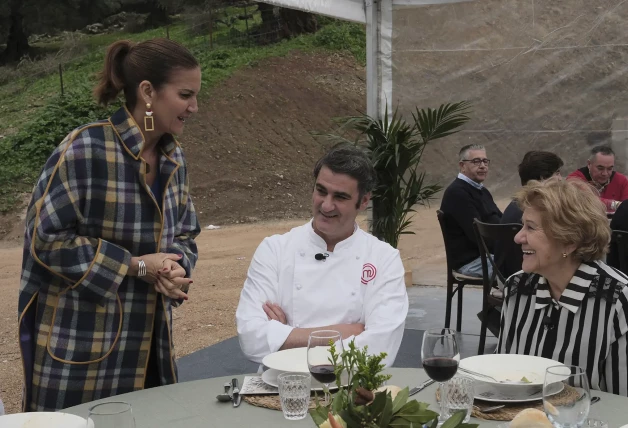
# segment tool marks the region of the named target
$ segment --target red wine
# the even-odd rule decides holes
[[[456,374],[458,366],[458,361],[451,358],[430,358],[423,360],[423,367],[430,378],[438,382],[444,382],[449,380]]]
[[[323,365],[310,366],[309,370],[311,374],[315,379],[321,383],[326,384],[330,384],[336,380],[336,376],[334,370],[334,366],[330,364],[325,364]]]

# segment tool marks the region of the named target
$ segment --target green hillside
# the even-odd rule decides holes
[[[37,50],[50,52],[49,56],[40,61],[21,65],[18,69],[0,68],[0,182],[5,184],[0,190],[0,212],[7,212],[14,207],[21,193],[30,191],[43,163],[49,154],[68,132],[79,125],[105,117],[109,111],[96,105],[91,96],[91,90],[95,80],[95,73],[101,68],[106,47],[115,40],[128,39],[137,41],[166,36],[183,44],[193,52],[201,64],[203,75],[200,103],[207,99],[212,89],[243,67],[255,67],[259,61],[265,58],[285,55],[292,51],[341,50],[351,52],[361,64],[365,62],[365,36],[363,26],[319,17],[320,30],[314,34],[300,36],[274,44],[259,46],[247,39],[243,21],[228,28],[215,28],[211,42],[206,35],[193,35],[188,26],[180,20],[169,26],[131,35],[123,32],[82,37],[74,43],[75,49],[69,54],[60,49],[64,44],[59,41],[33,44]],[[62,97],[59,71],[53,60],[61,54],[68,58],[62,64],[64,93]],[[247,23],[252,26],[260,22],[259,16]]]

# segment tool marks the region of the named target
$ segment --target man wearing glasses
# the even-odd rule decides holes
[[[594,186],[600,194],[600,199],[605,205],[608,212],[614,212],[621,203],[623,201],[628,199],[628,178],[624,175],[618,172],[614,171],[615,154],[611,148],[607,146],[597,146],[592,149],[586,166],[577,170],[569,175],[568,178],[576,178],[588,182]]]
[[[459,153],[459,167],[460,171],[457,177],[445,191],[440,208],[445,214],[445,237],[448,247],[453,249],[453,254],[449,254],[453,269],[462,274],[475,277],[482,277],[482,268],[478,246],[473,227],[474,217],[486,223],[500,223],[502,213],[496,205],[490,192],[482,185],[488,174],[490,161],[486,156],[486,150],[482,145],[472,144],[462,148]],[[489,264],[489,276],[492,268]]]

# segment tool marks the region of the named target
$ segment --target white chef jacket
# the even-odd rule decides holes
[[[328,252],[326,242],[315,233],[311,222],[293,229],[288,233],[265,238],[256,250],[249,268],[236,313],[237,328],[242,351],[250,360],[260,363],[266,355],[278,351],[294,328],[310,328],[338,324],[363,323],[366,331],[355,337],[355,345],[361,347],[368,345],[368,354],[388,353],[384,363],[388,366],[393,364],[402,339],[408,307],[408,298],[404,281],[404,269],[398,250],[356,227],[352,236],[336,244],[333,252]],[[287,316],[287,326],[276,320],[269,320],[261,306],[268,301],[278,304]],[[323,261],[314,259],[317,253],[326,253],[330,255]],[[344,340],[345,346],[353,337]]]

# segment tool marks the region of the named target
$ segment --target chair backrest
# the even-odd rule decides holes
[[[482,263],[483,275],[485,282],[485,289],[491,287],[497,277],[501,283],[505,283],[506,279],[500,271],[498,266],[500,261],[509,254],[512,254],[511,249],[517,245],[514,241],[514,237],[521,229],[523,225],[514,223],[510,224],[494,224],[481,222],[476,218],[474,221],[474,226]],[[502,244],[502,254],[491,255],[485,240],[490,240],[494,243],[499,242]],[[491,278],[487,278],[488,267],[488,263],[492,264],[493,274]]]
[[[611,240],[616,246],[619,263],[619,270],[628,275],[628,232],[619,230],[612,230]]]
[[[448,278],[453,275],[452,272],[452,266],[450,262],[450,253],[447,240],[446,233],[446,214],[441,210],[437,210],[437,215],[441,230],[443,238],[446,255],[447,269],[447,274]]]

